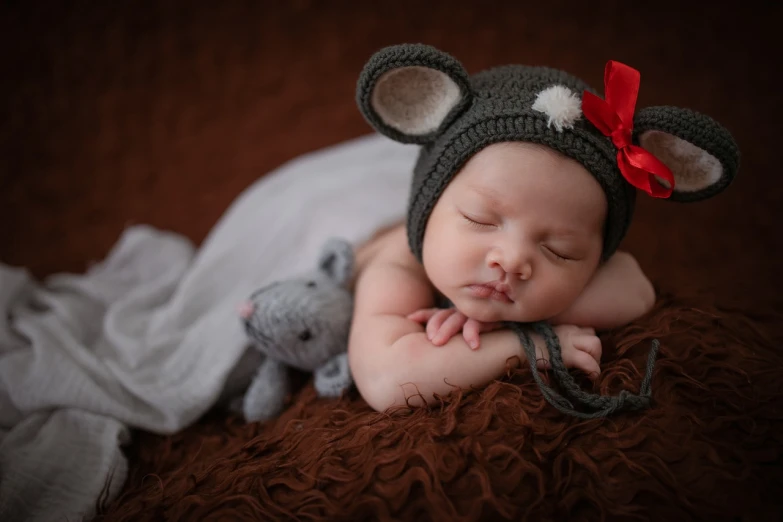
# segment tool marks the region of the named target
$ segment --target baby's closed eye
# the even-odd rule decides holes
[[[471,227],[484,230],[493,228],[496,226],[492,220],[486,217],[471,216],[465,213],[461,213],[462,218],[468,223]]]
[[[551,256],[561,261],[574,261],[578,259],[576,258],[562,250],[563,249],[559,249],[546,245],[542,245],[542,249],[543,249]]]

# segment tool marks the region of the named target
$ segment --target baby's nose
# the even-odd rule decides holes
[[[487,258],[488,265],[492,268],[498,268],[506,275],[524,280],[530,279],[532,272],[532,267],[530,257],[528,252],[519,248],[509,248],[503,250],[497,249],[493,249],[489,254]]]
[[[237,311],[241,318],[247,319],[252,316],[255,310],[255,305],[250,301],[244,301],[237,306]]]

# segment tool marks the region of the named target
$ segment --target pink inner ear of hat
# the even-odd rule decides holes
[[[676,136],[662,131],[652,130],[640,134],[639,141],[641,146],[652,153],[674,172],[676,190],[680,192],[691,192],[698,191],[717,183],[723,173],[722,165],[716,157],[702,149]],[[664,180],[658,179],[664,186],[669,185]]]

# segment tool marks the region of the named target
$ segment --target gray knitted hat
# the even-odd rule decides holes
[[[739,158],[738,148],[728,131],[707,116],[676,107],[648,107],[634,113],[639,77],[638,72],[622,64],[610,61],[605,72],[606,101],[596,96],[596,92],[583,81],[563,71],[541,66],[509,65],[486,70],[469,77],[462,65],[451,56],[428,45],[405,44],[384,48],[371,57],[361,73],[357,88],[357,102],[364,117],[377,131],[397,141],[422,145],[415,168],[408,205],[407,230],[411,251],[421,261],[424,231],[433,207],[449,182],[472,155],[491,144],[504,141],[524,141],[546,145],[581,163],[597,179],[607,196],[608,210],[604,236],[603,259],[610,257],[625,236],[633,215],[636,187],[654,196],[688,203],[712,197],[727,187],[737,173]]]

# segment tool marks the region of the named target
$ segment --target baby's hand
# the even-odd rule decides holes
[[[480,333],[494,330],[500,328],[501,323],[497,322],[487,323],[468,318],[454,308],[444,309],[430,308],[416,311],[406,317],[411,320],[422,324],[426,323],[426,333],[428,338],[434,345],[439,346],[444,344],[455,335],[461,331],[465,340],[472,349],[478,349],[480,345]]]
[[[559,340],[563,362],[567,368],[576,368],[582,370],[594,381],[600,373],[600,363],[602,352],[601,340],[596,336],[594,328],[585,328],[572,325],[559,325],[554,327],[554,331]]]

